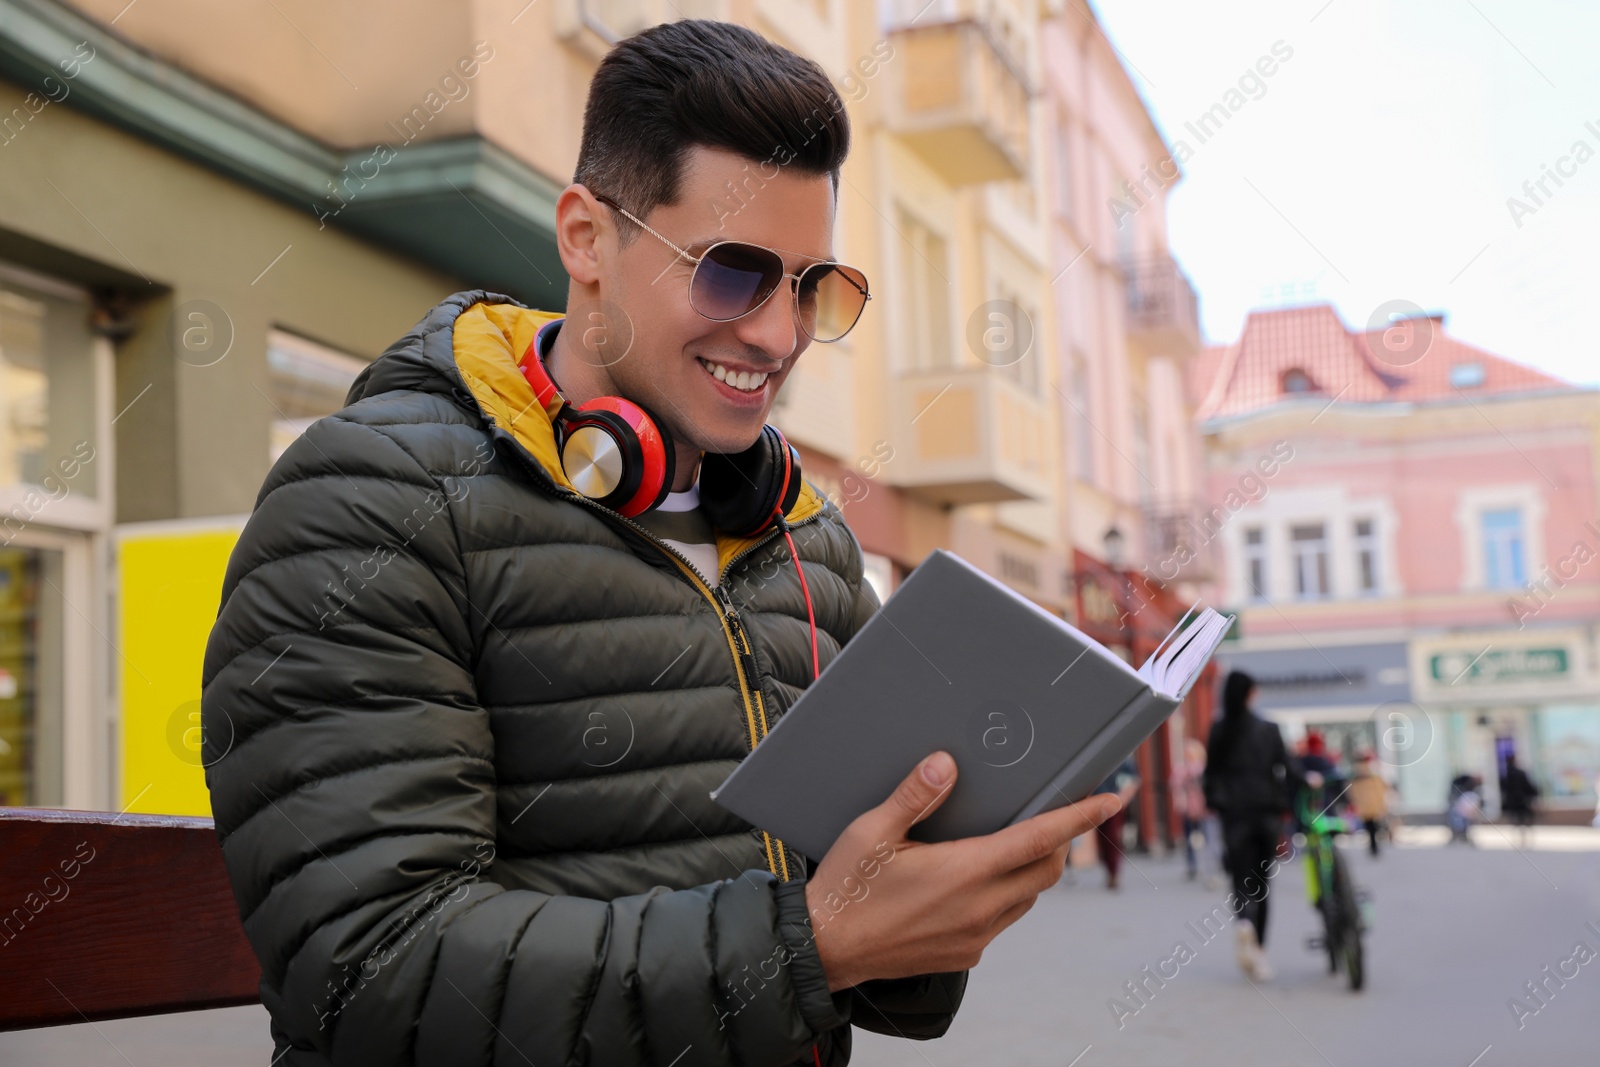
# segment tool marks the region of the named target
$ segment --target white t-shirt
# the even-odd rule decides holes
[[[685,491],[669,493],[661,505],[636,517],[636,521],[687,558],[712,587],[719,585],[718,552],[712,527],[700,507],[697,482]]]

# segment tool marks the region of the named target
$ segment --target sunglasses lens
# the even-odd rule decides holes
[[[713,246],[703,257],[694,274],[690,294],[695,310],[707,318],[720,321],[732,320],[748,313],[767,299],[783,277],[783,262],[775,252],[754,246],[728,242]]]
[[[868,285],[864,274],[854,268],[835,263],[817,263],[803,271],[799,284],[798,301],[800,321],[807,334],[816,341],[827,342],[837,340],[846,334],[856,323],[867,301]]]

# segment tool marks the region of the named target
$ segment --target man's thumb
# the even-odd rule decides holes
[[[939,750],[924,758],[901,782],[884,805],[890,812],[896,828],[903,831],[930,815],[948,797],[956,777],[956,763],[947,751]]]

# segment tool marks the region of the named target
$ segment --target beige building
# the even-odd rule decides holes
[[[337,409],[351,378],[448,292],[479,286],[559,309],[567,287],[552,240],[554,201],[575,166],[587,82],[611,42],[668,17],[713,17],[742,22],[820,62],[850,107],[856,142],[841,181],[836,254],[868,271],[878,298],[845,341],[809,348],[780,396],[774,419],[802,449],[808,475],[843,505],[883,594],[935,546],[950,547],[1056,612],[1078,617],[1075,550],[1103,557],[1107,528],[1123,531],[1130,567],[1152,559],[1148,517],[1192,494],[1190,427],[1178,381],[1198,342],[1192,291],[1167,258],[1159,196],[1119,228],[1107,203],[1119,181],[1167,151],[1090,10],[1083,3],[953,0],[513,0],[352,2],[333,8],[307,0],[0,0],[0,348],[8,408],[0,416],[0,510],[11,516],[0,568],[0,802],[204,812],[196,713],[201,655],[228,549],[272,461],[309,421]]]

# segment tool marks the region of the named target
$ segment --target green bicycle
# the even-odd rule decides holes
[[[1307,939],[1308,948],[1327,950],[1330,975],[1344,967],[1351,991],[1362,990],[1365,978],[1362,937],[1369,925],[1367,901],[1354,887],[1346,864],[1335,844],[1336,834],[1352,832],[1344,818],[1328,815],[1326,809],[1313,812],[1311,804],[1320,801],[1321,789],[1302,790],[1296,800],[1296,808],[1306,865],[1308,898],[1313,907],[1322,915],[1324,936]]]

